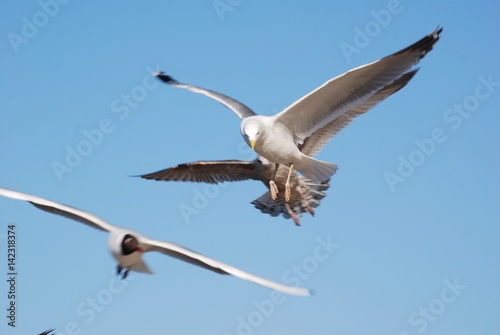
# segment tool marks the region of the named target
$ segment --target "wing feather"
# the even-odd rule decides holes
[[[220,93],[200,87],[192,85],[184,84],[177,81],[163,72],[155,72],[154,75],[158,77],[162,81],[168,84],[179,88],[186,89],[195,93],[202,94],[208,97],[217,101],[233,111],[242,119],[246,117],[256,115],[251,109],[242,103],[234,99]]]
[[[14,199],[27,201],[36,207],[44,211],[71,219],[100,230],[109,232],[118,228],[116,226],[112,225],[91,213],[66,205],[55,202],[35,196],[11,190],[3,188],[0,188],[0,195]]]
[[[156,251],[164,254],[204,268],[222,274],[229,274],[239,278],[244,279],[262,286],[288,294],[304,296],[309,296],[310,294],[308,289],[288,286],[262,278],[213,259],[171,242],[166,242],[148,239],[143,244],[147,251]]]
[[[356,106],[364,102],[381,89],[389,85],[411,69],[423,57],[430,51],[438,40],[442,29],[438,27],[423,39],[400,51],[376,61],[351,70],[330,80],[318,88],[295,102],[276,116],[276,121],[285,124],[294,134],[297,143],[301,144],[304,139],[310,136],[316,131]]]
[[[351,109],[315,132],[309,137],[305,139],[303,144],[299,145],[299,149],[306,155],[313,157],[326,145],[326,143],[347,126],[358,116],[367,112],[384,100],[404,87],[411,80],[418,70],[418,69],[406,73],[394,82],[380,90],[363,103]]]
[[[256,180],[260,180],[261,176],[255,161],[226,160],[220,161],[200,161],[178,165],[173,167],[148,174],[139,176],[145,179],[149,179],[169,181],[181,181],[204,182],[213,184],[226,181],[239,181],[251,179]]]

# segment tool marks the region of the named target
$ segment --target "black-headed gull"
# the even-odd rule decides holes
[[[280,164],[290,167],[289,173],[285,185],[285,201],[289,200],[291,195],[290,184],[290,177],[294,168],[310,180],[320,182],[327,180],[337,171],[337,165],[317,160],[307,155],[299,149],[300,145],[315,132],[352,109],[368,100],[378,92],[400,78],[411,70],[432,48],[439,39],[442,28],[438,27],[428,35],[410,46],[400,51],[376,61],[353,69],[328,81],[313,91],[304,96],[276,115],[270,116],[259,115],[242,103],[222,94],[196,86],[181,83],[162,72],[155,72],[156,76],[161,80],[171,85],[205,95],[221,103],[233,111],[241,118],[240,131],[247,144],[259,154],[275,164],[275,175]],[[278,191],[274,176],[269,183],[272,199],[276,198]]]
[[[215,161],[200,161],[178,165],[173,167],[152,173],[141,175],[140,178],[165,181],[182,181],[216,183],[228,181],[257,180],[262,181],[268,188],[274,172],[274,164],[261,155],[252,161],[233,160]],[[269,191],[251,203],[263,212],[275,216],[282,214],[287,218],[292,218],[296,225],[300,225],[299,220],[300,215],[307,211],[314,216],[314,208],[319,206],[321,199],[326,196],[325,192],[329,187],[328,180],[318,184],[292,171],[289,182],[291,193],[288,203],[282,194],[278,194],[274,202]],[[413,77],[417,70],[413,70],[405,74],[376,93],[362,104],[358,105],[321,128],[305,139],[303,144],[299,146],[301,152],[309,156],[314,156],[322,149],[325,144],[358,116],[365,113],[382,101],[405,86]],[[279,188],[284,187],[289,173],[289,167],[281,166],[275,176],[275,182]]]
[[[42,210],[69,218],[109,233],[108,246],[113,256],[118,261],[118,274],[122,273],[123,278],[127,277],[128,271],[134,271],[152,274],[152,272],[144,262],[141,255],[146,252],[156,251],[175,258],[220,274],[227,274],[235,276],[274,290],[293,295],[310,296],[310,291],[304,288],[288,286],[262,278],[205,256],[174,243],[155,240],[149,238],[134,231],[115,226],[88,212],[72,207],[35,196],[3,188],[0,188],[0,196],[26,201]]]

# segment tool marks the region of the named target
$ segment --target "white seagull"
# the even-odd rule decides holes
[[[14,199],[26,201],[42,210],[69,218],[109,233],[108,246],[113,256],[118,262],[117,270],[118,274],[122,274],[122,278],[126,277],[129,271],[133,271],[151,274],[153,273],[144,262],[142,256],[144,252],[156,251],[175,258],[220,274],[227,274],[235,276],[274,290],[293,295],[306,296],[312,295],[308,289],[288,286],[262,278],[218,261],[171,242],[160,241],[151,239],[134,231],[115,226],[88,212],[72,207],[35,196],[3,188],[0,188],[0,195]]]
[[[241,118],[240,131],[247,144],[259,154],[275,164],[275,174],[280,164],[290,167],[288,177],[285,183],[285,200],[290,200],[290,176],[294,168],[307,178],[316,182],[321,182],[330,178],[337,171],[337,165],[316,160],[301,152],[299,146],[315,132],[352,109],[368,100],[378,92],[400,78],[411,70],[432,48],[439,39],[442,28],[438,27],[428,35],[412,45],[400,51],[376,61],[353,69],[328,81],[313,91],[304,96],[276,115],[270,116],[258,115],[244,104],[222,94],[196,86],[181,83],[162,72],[154,72],[159,79],[171,85],[205,95],[221,103],[233,111]],[[272,198],[275,199],[278,189],[273,177],[269,183]]]
[[[258,156],[254,161],[233,160],[213,161],[200,161],[183,164],[152,173],[140,175],[141,178],[162,181],[182,181],[214,183],[229,181],[258,180],[264,183],[268,187],[274,172],[274,164],[262,156]],[[320,183],[316,183],[292,171],[290,179],[291,196],[287,203],[281,193],[273,200],[269,192],[264,193],[261,197],[251,202],[260,210],[273,216],[281,214],[286,218],[292,218],[297,226],[300,226],[299,216],[307,211],[314,216],[314,208],[319,206],[321,199],[326,196],[325,191],[330,187],[328,180]],[[379,103],[405,86],[416,75],[417,69],[408,72],[392,83],[379,91],[363,103],[353,108],[321,128],[305,139],[303,144],[299,145],[299,149],[303,154],[313,157],[321,150],[326,143],[358,116],[367,112]],[[284,187],[290,169],[284,166],[279,168],[274,178],[278,188]]]

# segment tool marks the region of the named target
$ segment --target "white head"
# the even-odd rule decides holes
[[[263,125],[260,119],[256,116],[252,116],[244,119],[241,124],[240,131],[247,144],[254,150],[256,145],[257,144],[262,132],[262,127]]]

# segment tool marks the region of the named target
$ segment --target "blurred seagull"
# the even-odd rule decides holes
[[[39,334],[40,335],[52,335],[52,333],[55,329],[53,328],[51,329],[49,329]]]
[[[272,198],[276,199],[278,188],[274,180],[280,164],[290,167],[285,184],[285,200],[289,201],[291,196],[290,183],[291,174],[295,168],[308,179],[320,183],[330,178],[338,170],[337,165],[317,160],[309,156],[300,150],[300,145],[314,133],[352,109],[364,103],[381,90],[390,85],[412,69],[432,48],[439,39],[442,28],[438,27],[428,35],[412,45],[400,51],[376,61],[353,69],[328,81],[324,84],[301,98],[279,113],[273,116],[258,115],[244,104],[222,94],[196,86],[181,83],[162,72],[154,72],[158,78],[168,84],[207,96],[221,103],[233,111],[241,118],[240,131],[247,144],[260,155],[275,164],[273,175],[269,183]]]
[[[232,160],[214,161],[200,161],[179,165],[153,173],[143,175],[139,177],[146,179],[169,181],[181,181],[204,182],[213,184],[226,181],[257,180],[261,181],[268,187],[274,172],[274,164],[260,155],[253,161]],[[292,171],[291,175],[288,167],[282,166],[278,170],[274,178],[278,188],[284,187],[288,176],[290,174],[290,186],[291,194],[288,203],[282,195],[278,194],[274,202],[269,191],[251,203],[261,211],[275,216],[282,214],[287,218],[292,218],[296,225],[300,225],[299,220],[300,215],[306,211],[314,215],[313,208],[319,206],[321,199],[326,195],[325,191],[329,188],[328,180],[316,183]],[[389,85],[380,90],[367,100],[346,112],[315,132],[304,140],[303,144],[299,145],[299,149],[303,154],[313,157],[323,148],[326,143],[358,116],[368,111],[385,99],[405,86],[418,71],[414,70],[406,73]]]
[[[220,274],[229,274],[271,289],[292,295],[309,296],[310,292],[308,289],[288,286],[262,278],[205,256],[173,243],[150,239],[134,231],[118,227],[110,224],[91,213],[62,204],[31,195],[3,188],[0,188],[0,195],[10,198],[27,201],[39,209],[69,218],[109,233],[108,246],[113,256],[118,262],[117,271],[118,275],[122,274],[122,278],[126,278],[129,271],[133,271],[151,274],[153,273],[143,261],[142,256],[144,252],[156,251],[175,258]]]

